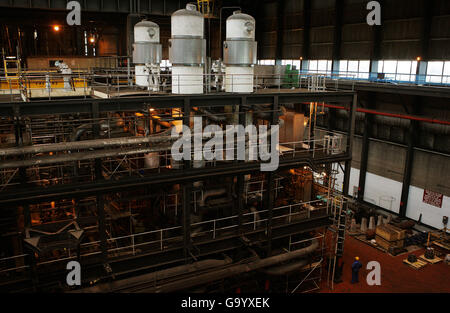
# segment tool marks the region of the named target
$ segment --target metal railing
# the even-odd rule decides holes
[[[109,238],[107,240],[108,247],[107,251],[110,256],[114,257],[125,254],[136,255],[142,253],[161,251],[171,248],[178,247],[182,244],[182,226],[171,227],[127,235]],[[331,214],[330,209],[322,200],[314,200],[307,202],[303,202],[277,207],[272,210],[273,214],[272,221],[273,226],[288,225],[303,220],[310,219],[314,213],[320,216],[326,216]],[[200,240],[214,240],[229,234],[239,227],[238,219],[239,215],[234,215],[226,217],[191,223],[192,235],[193,239],[197,238]],[[267,223],[269,219],[267,215],[268,209],[242,214],[243,222],[241,226],[246,233],[263,230],[267,230]],[[29,254],[23,254],[9,257],[0,258],[0,274],[30,268],[25,263],[25,259]],[[80,257],[87,257],[100,254],[100,240],[80,244]],[[38,266],[49,265],[66,261],[77,259],[77,253],[76,249],[66,249],[66,255],[57,259],[42,261],[37,263]],[[25,265],[17,266],[15,264],[19,259]],[[328,202],[328,198],[324,198]]]

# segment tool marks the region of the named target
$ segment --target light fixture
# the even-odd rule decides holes
[[[421,57],[419,56],[415,59],[420,62],[421,61]]]
[[[60,26],[59,25],[55,25],[54,24],[53,29],[55,32],[59,32],[60,30]]]
[[[94,37],[90,37],[89,39],[90,43],[95,43],[95,38]]]

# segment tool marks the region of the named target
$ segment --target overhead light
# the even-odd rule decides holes
[[[54,24],[53,29],[55,32],[59,32],[60,30],[60,26],[59,25],[55,25]]]
[[[95,43],[95,38],[94,37],[90,37],[89,39],[90,43]]]
[[[419,61],[421,61],[421,57],[419,55],[416,60]]]

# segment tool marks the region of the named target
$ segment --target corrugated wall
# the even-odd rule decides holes
[[[423,44],[428,47],[429,59],[434,60],[450,59],[450,0],[390,0],[382,2],[382,26],[380,30],[380,42],[376,42],[375,28],[367,25],[366,18],[369,11],[365,8],[369,0],[346,0],[342,1],[330,0],[313,1],[309,0],[285,0],[282,20],[279,27],[277,21],[277,11],[280,1],[263,3],[263,11],[258,30],[264,32],[260,38],[261,43],[260,58],[275,59],[277,47],[277,36],[282,35],[282,59],[297,59],[305,54],[304,38],[305,24],[305,2],[310,1],[310,23],[309,33],[310,37],[309,51],[310,59],[332,59],[336,19],[336,3],[343,3],[342,16],[342,41],[339,48],[341,59],[369,59],[373,57],[375,46],[379,45],[380,59],[414,59],[422,54],[424,50]],[[427,25],[426,6],[431,6],[430,24],[427,32]]]

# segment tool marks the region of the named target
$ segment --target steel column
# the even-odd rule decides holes
[[[277,35],[276,54],[275,59],[278,60],[282,60],[283,58],[283,46],[284,28],[283,26],[284,18],[285,0],[278,0],[277,3]]]
[[[410,185],[412,173],[412,169],[414,157],[415,138],[417,138],[419,125],[416,121],[411,121],[409,130],[408,135],[408,144],[406,157],[403,176],[402,192],[401,197],[399,215],[401,217],[406,217],[406,215],[409,193]]]
[[[183,234],[183,245],[184,259],[186,264],[189,263],[190,252],[191,244],[191,214],[192,182],[187,182],[182,185],[182,191],[183,195],[182,206],[183,212],[182,216]],[[189,98],[184,98],[183,115],[183,126],[190,127],[190,120],[191,104]],[[185,160],[183,170],[190,169],[192,165],[192,161]]]
[[[344,181],[343,184],[343,194],[344,196],[348,195],[350,179],[351,163],[352,154],[353,148],[353,138],[354,134],[356,117],[357,101],[357,97],[356,93],[353,97],[353,101],[349,109],[349,113],[347,139],[347,153],[350,158],[350,160],[345,161]]]
[[[402,217],[406,217],[410,186],[411,181],[413,164],[414,160],[414,150],[416,142],[420,135],[420,126],[419,121],[411,120],[409,129],[408,134],[408,140],[407,151],[404,169],[403,178],[402,191],[400,203],[399,216]],[[413,114],[422,114],[421,97],[416,97],[415,102],[413,108]]]
[[[367,170],[368,164],[368,160],[370,141],[369,139],[371,135],[372,131],[372,127],[374,120],[374,115],[365,113],[364,123],[364,130],[362,142],[362,147],[360,164],[360,168],[358,189],[358,193],[357,195],[358,201],[364,201],[365,187]],[[376,101],[376,94],[371,94],[370,100],[369,109],[373,108]]]
[[[311,0],[304,0],[303,15],[304,22],[303,37],[303,50],[302,57],[303,55],[303,60],[309,60],[310,48],[310,41],[311,19]]]

